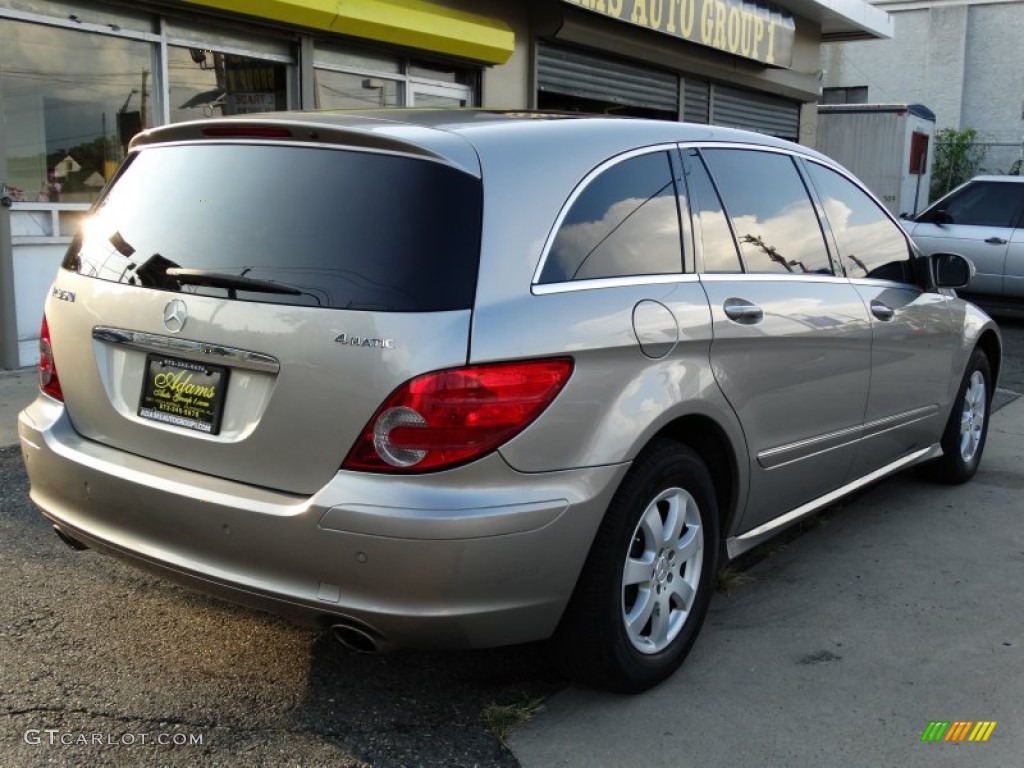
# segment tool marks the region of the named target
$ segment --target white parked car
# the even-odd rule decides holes
[[[926,254],[953,252],[968,257],[976,267],[976,275],[961,292],[991,299],[1024,299],[1024,176],[1000,176],[977,176],[947,194],[920,214],[905,221],[904,226],[918,247]]]

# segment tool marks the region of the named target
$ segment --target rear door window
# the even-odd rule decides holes
[[[754,150],[709,149],[702,151],[721,196],[737,237],[746,271],[754,273],[834,274],[821,227],[806,189],[793,161],[788,155]]]
[[[405,312],[462,309],[472,307],[479,257],[482,194],[479,179],[441,163],[404,156],[349,150],[266,145],[207,143],[147,148],[132,158],[68,251],[64,267],[101,279],[154,289],[270,303],[341,309]]]
[[[590,279],[682,273],[683,259],[681,228],[672,163],[668,151],[657,151],[627,159],[608,168],[591,180],[574,201],[562,222],[549,251],[540,279],[541,284]]]

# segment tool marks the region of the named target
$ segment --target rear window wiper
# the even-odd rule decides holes
[[[237,290],[253,292],[290,295],[302,295],[302,291],[270,281],[228,274],[210,270],[172,267],[166,270],[166,275],[175,279],[180,284],[195,285],[228,289],[229,298],[235,299]]]

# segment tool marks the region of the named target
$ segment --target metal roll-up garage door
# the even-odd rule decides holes
[[[677,116],[679,95],[678,78],[676,74],[646,67],[629,61],[602,56],[580,49],[558,46],[541,41],[538,45],[538,90],[542,93],[558,94],[604,103],[655,110]]]
[[[753,92],[716,84],[714,90],[712,124],[756,131],[796,141],[799,135],[799,105],[794,102],[771,95]]]
[[[755,131],[795,141],[799,135],[799,103],[772,95],[740,89],[695,78],[685,77],[684,120]]]
[[[685,121],[706,124],[710,124],[711,85],[708,81],[686,76],[684,84],[684,114],[683,118]]]

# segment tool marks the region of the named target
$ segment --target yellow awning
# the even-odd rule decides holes
[[[443,7],[423,0],[184,0],[189,3],[314,29],[322,30],[490,63],[501,64],[507,61],[514,49],[514,33],[503,21]]]

